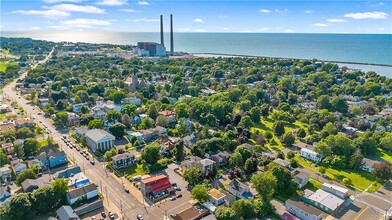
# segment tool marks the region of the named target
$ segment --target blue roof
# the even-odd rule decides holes
[[[83,179],[75,182],[75,187],[79,188],[77,187],[79,187],[90,183],[89,179]]]
[[[249,192],[244,192],[241,196],[244,198],[249,199],[253,197],[253,194]]]

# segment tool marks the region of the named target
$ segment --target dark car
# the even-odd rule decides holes
[[[130,193],[129,189],[125,189],[125,192],[129,194]]]
[[[144,220],[143,215],[139,214],[138,216],[137,214],[137,220]]]
[[[177,198],[181,198],[182,196],[182,194],[179,194],[178,193]]]
[[[95,161],[93,160],[92,160],[89,162],[93,165],[95,165]]]
[[[101,212],[101,216],[105,218],[106,217],[106,213],[105,212]]]

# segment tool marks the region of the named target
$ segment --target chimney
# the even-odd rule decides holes
[[[164,45],[164,40],[163,25],[163,15],[160,15],[160,32],[161,44]]]
[[[170,48],[170,52],[172,56],[174,53],[174,46],[173,31],[173,17],[171,13],[170,15],[170,44],[171,42]]]

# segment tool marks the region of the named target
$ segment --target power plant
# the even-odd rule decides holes
[[[147,57],[152,56],[164,57],[168,55],[174,55],[174,45],[173,24],[173,16],[174,15],[170,14],[170,52],[168,53],[166,52],[166,48],[164,42],[164,36],[163,19],[163,15],[160,15],[160,44],[155,42],[138,42],[137,45],[136,51],[139,56]]]

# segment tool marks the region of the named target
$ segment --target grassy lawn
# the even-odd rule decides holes
[[[321,188],[322,184],[322,183],[317,180],[310,178],[309,181],[305,187],[307,189],[314,191],[316,191]]]
[[[39,143],[40,148],[41,148],[48,145],[48,142],[45,138],[44,140],[40,140]]]
[[[131,176],[131,177],[139,175],[144,175],[146,174],[142,168],[142,166],[141,164],[137,164],[130,167],[122,169],[118,169],[116,170],[111,167],[111,165],[107,166],[111,169],[112,169],[117,176],[124,176],[126,177]]]
[[[6,113],[0,113],[0,119],[5,118],[6,117]]]
[[[376,181],[375,177],[370,173],[365,171],[359,170],[339,170],[332,168],[328,167],[324,167],[326,168],[326,172],[327,173],[323,174],[332,180],[339,182],[341,182],[343,178],[347,178],[350,179],[353,188],[363,191],[364,190],[373,182]],[[313,163],[310,162],[296,155],[296,158],[298,162],[302,167],[314,172],[318,172],[318,167],[314,166]],[[382,186],[379,183],[374,186],[371,186],[372,190],[376,190]]]
[[[392,163],[392,153],[389,152],[384,150],[385,149],[377,148],[376,155],[378,157],[382,158],[382,159]]]
[[[7,62],[0,62],[0,70],[1,72],[5,72],[7,68]]]

